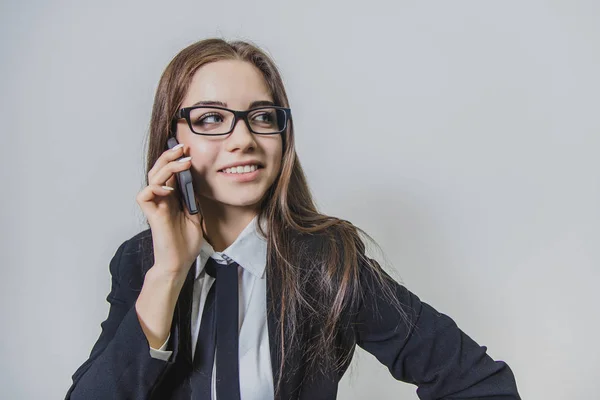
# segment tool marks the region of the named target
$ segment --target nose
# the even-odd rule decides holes
[[[247,125],[244,120],[241,118],[236,121],[233,131],[228,135],[227,140],[226,147],[228,151],[234,151],[239,149],[241,151],[246,151],[251,148],[256,148],[256,141],[253,133],[249,129]]]

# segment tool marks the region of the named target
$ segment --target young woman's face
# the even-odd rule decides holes
[[[202,205],[212,201],[228,206],[247,207],[255,208],[278,175],[281,166],[282,152],[282,139],[280,134],[263,135],[251,133],[243,120],[239,120],[231,133],[227,135],[215,136],[198,135],[191,131],[186,121],[182,118],[177,125],[177,140],[189,147],[192,165],[193,185]],[[224,60],[207,64],[198,69],[194,75],[181,107],[189,107],[199,102],[219,102],[221,106],[238,111],[250,109],[257,102],[274,102],[260,71],[250,63],[237,60]],[[224,167],[247,163],[260,166],[257,171],[233,174],[231,170],[225,171]],[[207,112],[205,120],[208,126],[221,120],[220,116]]]

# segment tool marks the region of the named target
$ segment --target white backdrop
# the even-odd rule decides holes
[[[281,69],[293,109],[299,154],[321,211],[352,221],[370,233],[381,245],[406,286],[442,312],[449,315],[496,359],[506,360],[515,373],[523,399],[593,399],[600,371],[598,292],[600,258],[599,111],[600,105],[600,3],[592,1],[546,2],[391,2],[280,2],[121,1],[87,2],[49,1],[3,1],[0,6],[0,115],[2,123],[1,286],[0,397],[8,399],[62,399],[77,367],[86,360],[108,311],[109,261],[119,244],[144,228],[135,197],[144,182],[144,145],[156,83],[169,60],[186,45],[208,36],[252,40],[272,54]],[[414,386],[395,381],[373,356],[360,351],[340,388],[340,399],[417,399]]]

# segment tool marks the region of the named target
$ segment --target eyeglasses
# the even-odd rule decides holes
[[[250,131],[256,134],[278,134],[284,132],[291,117],[291,109],[277,106],[264,106],[258,107],[244,111],[237,111],[218,106],[194,106],[182,108],[175,114],[175,119],[185,119],[192,132],[201,135],[217,136],[218,135],[226,135],[232,132],[239,119],[243,119]]]

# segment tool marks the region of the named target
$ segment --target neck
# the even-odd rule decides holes
[[[258,213],[258,209],[251,207],[237,207],[226,205],[212,201],[201,201],[201,207],[204,218],[204,228],[208,237],[208,241],[215,251],[223,251],[232,244],[244,229]]]

